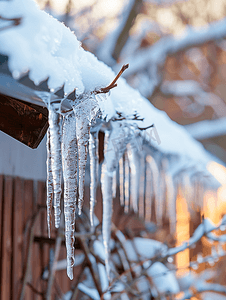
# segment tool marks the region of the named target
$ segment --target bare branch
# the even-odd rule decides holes
[[[114,80],[106,87],[104,88],[99,89],[101,90],[95,91],[94,90],[94,94],[104,93],[108,93],[110,89],[111,89],[117,86],[117,83],[116,83],[119,78],[123,73],[129,66],[129,64],[124,64],[121,68],[119,72],[116,76]]]

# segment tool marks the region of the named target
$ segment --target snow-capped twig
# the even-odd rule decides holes
[[[198,294],[202,293],[203,292],[208,292],[212,291],[216,293],[225,294],[226,294],[226,287],[219,284],[211,283],[207,283],[203,282],[202,285],[200,282],[198,286],[194,286],[196,287],[192,289],[194,290],[189,290],[185,292],[183,297],[176,300],[183,300],[190,299]]]

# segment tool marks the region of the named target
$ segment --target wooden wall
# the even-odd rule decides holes
[[[47,287],[47,282],[42,279],[42,272],[48,267],[50,250],[54,248],[56,232],[54,231],[50,240],[47,235],[46,212],[45,206],[46,196],[46,191],[45,182],[22,179],[18,177],[0,175],[0,235],[1,239],[0,244],[0,290],[0,300],[15,300],[19,299],[24,300],[39,300],[44,299],[44,293]],[[53,294],[57,294],[57,285],[62,293],[66,293],[70,288],[70,281],[66,275],[66,270],[58,271],[53,287]],[[60,259],[66,258],[65,244],[61,248]],[[31,240],[30,249],[30,257],[29,254],[29,240]],[[22,292],[24,296],[20,298]]]

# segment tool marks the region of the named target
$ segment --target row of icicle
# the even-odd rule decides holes
[[[148,143],[144,142],[142,135],[134,124],[128,123],[124,120],[118,121],[112,120],[105,126],[104,157],[101,173],[101,185],[103,200],[103,220],[102,227],[104,244],[106,256],[106,271],[110,279],[109,244],[111,233],[112,199],[116,196],[116,188],[119,184],[120,202],[124,207],[125,212],[132,210],[147,221],[151,221],[153,204],[155,202],[155,213],[157,224],[161,226],[163,217],[167,217],[171,222],[171,231],[175,230],[177,186],[179,182],[188,202],[194,203],[197,199],[196,206],[202,206],[203,191],[203,185],[196,189],[197,181],[195,168],[191,166],[190,171],[182,168],[178,162],[173,163],[174,168],[170,169],[173,158],[162,155],[159,151],[154,150]],[[51,214],[53,201],[56,228],[60,227],[61,174],[63,169],[64,191],[64,201],[65,233],[67,253],[67,273],[69,278],[73,279],[75,217],[76,213],[81,214],[84,195],[85,172],[88,148],[90,159],[90,221],[93,228],[94,207],[96,199],[96,190],[99,176],[98,133],[103,122],[94,126],[99,109],[95,96],[91,95],[86,95],[77,102],[71,101],[72,110],[67,113],[60,113],[54,104],[49,103],[49,127],[47,135],[47,215],[48,231],[50,236],[52,219]]]

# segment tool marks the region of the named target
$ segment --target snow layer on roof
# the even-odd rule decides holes
[[[86,90],[90,90],[107,85],[114,74],[104,63],[99,62],[95,56],[81,48],[81,44],[72,31],[45,12],[40,10],[37,5],[33,0],[14,0],[12,1],[0,1],[0,13],[3,18],[10,18],[21,17],[22,21],[20,25],[12,28],[0,31],[0,52],[9,56],[9,68],[16,79],[29,70],[29,77],[36,85],[49,77],[48,84],[50,89],[56,89],[65,84],[64,89],[66,93],[72,92],[76,87],[78,95]],[[4,20],[0,22],[4,24]]]
[[[22,17],[22,21],[19,26],[15,26],[9,29],[1,30],[0,35],[0,53],[9,56],[9,68],[15,78],[19,78],[23,74],[29,71],[29,78],[37,84],[49,77],[48,84],[50,89],[58,89],[65,83],[64,89],[65,93],[71,92],[76,88],[77,94],[92,91],[101,87],[105,87],[112,81],[115,76],[114,72],[102,62],[101,62],[91,53],[84,50],[74,34],[64,24],[59,22],[45,12],[40,10],[37,5],[33,0],[14,0],[10,1],[0,1],[0,15],[6,18]],[[112,117],[116,111],[122,112],[126,115],[131,115],[137,112],[140,117],[144,118],[144,122],[138,122],[138,126],[145,127],[154,124],[161,142],[158,146],[154,141],[153,146],[157,147],[164,152],[182,155],[205,163],[210,159],[203,147],[198,142],[194,141],[183,127],[171,121],[165,113],[156,109],[148,100],[141,96],[139,92],[130,87],[122,77],[118,82],[118,86],[112,90],[110,96],[102,103],[103,109],[108,115],[108,119]],[[4,27],[4,20],[0,20],[1,27]]]

